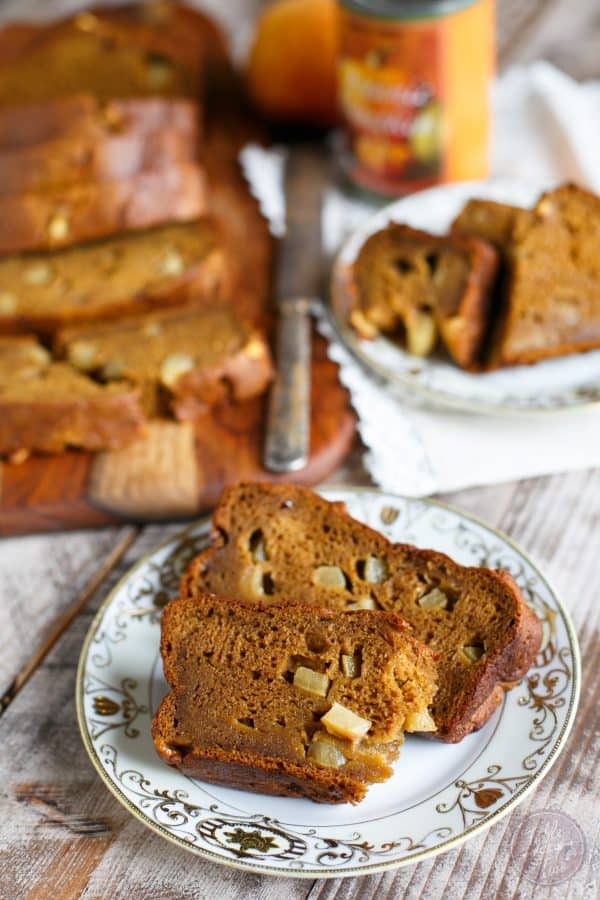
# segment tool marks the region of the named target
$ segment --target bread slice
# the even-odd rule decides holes
[[[13,195],[2,199],[3,216],[0,220],[0,255],[29,251],[50,250],[133,230],[147,228],[169,222],[184,222],[199,218],[207,212],[207,196],[204,172],[199,166],[186,162],[161,171],[141,173],[126,179],[110,181],[105,183],[88,182],[42,192]]]
[[[541,641],[541,624],[526,604],[508,572],[459,565],[443,553],[390,542],[383,535],[352,519],[341,504],[328,502],[307,489],[290,485],[242,484],[225,489],[213,517],[213,546],[193,561],[182,579],[181,594],[189,597],[205,590],[240,598],[257,598],[276,603],[291,597],[296,601],[337,609],[373,608],[396,612],[413,626],[415,636],[438,652],[438,691],[432,707],[437,739],[455,743],[487,720],[502,698],[504,690],[520,679],[532,664]]]
[[[92,7],[90,11],[101,27],[109,26],[127,34],[129,41],[139,46],[174,59],[188,67],[190,72],[199,72],[203,76],[205,64],[228,57],[227,42],[222,31],[211,16],[201,11],[198,7],[169,0],[142,0],[121,5]]]
[[[65,330],[58,334],[55,345],[58,353],[79,369],[97,374],[105,380],[124,379],[140,385],[148,413],[160,412],[164,394],[169,408],[178,419],[195,419],[209,407],[227,399],[242,400],[261,394],[266,389],[272,374],[270,353],[264,337],[240,319],[235,310],[228,307],[216,308],[205,306],[201,308],[178,309],[110,322],[104,322]]]
[[[163,611],[160,648],[169,692],[154,715],[152,731],[156,749],[164,761],[191,776],[256,792],[309,798],[318,802],[360,802],[369,783],[383,781],[391,775],[391,763],[397,758],[404,731],[431,720],[427,710],[435,690],[433,654],[411,637],[409,627],[396,615],[367,612],[332,612],[293,603],[265,607],[257,602],[238,602],[205,594],[175,598]]]
[[[10,256],[0,260],[0,333],[31,332],[49,336],[61,327],[146,311],[157,307],[181,304],[191,298],[209,298],[218,295],[227,277],[227,262],[221,248],[218,227],[209,219],[187,224],[170,225],[49,253]]]
[[[0,197],[35,192],[50,192],[56,189],[90,182],[94,183],[129,179],[146,172],[158,171],[196,161],[196,141],[171,129],[161,129],[153,132],[128,133],[111,136],[72,135],[39,144],[8,151],[0,151]]]
[[[508,274],[505,312],[500,321],[491,355],[491,364],[502,366],[533,363],[543,359],[600,347],[600,197],[569,183],[547,193],[540,198],[532,214],[519,220],[512,233],[508,264]]]
[[[32,337],[0,337],[0,455],[21,455],[34,451],[48,453],[59,452],[71,446],[86,448],[91,450],[122,447],[143,436],[145,419],[138,390],[123,382],[102,386],[63,363],[53,363],[48,352]]]
[[[28,53],[36,52],[40,46],[74,34],[90,34],[101,40],[106,51],[114,51],[115,47],[129,46],[152,56],[172,61],[181,69],[185,85],[189,83],[191,91],[198,90],[206,62],[227,56],[227,45],[222,32],[212,19],[198,9],[172,0],[143,0],[121,5],[104,5],[83,10],[51,25],[19,22],[6,25],[0,32],[0,61],[18,60]],[[142,80],[142,85],[154,93],[167,89],[177,94],[173,77],[167,78],[163,71],[161,78],[158,74]],[[135,77],[133,87],[139,90],[140,73],[135,68],[124,71],[127,76]],[[104,80],[98,81],[98,73],[84,65],[84,74],[97,75],[94,83],[104,90]],[[41,83],[38,89],[42,91],[50,89]],[[104,66],[111,62],[110,58],[104,60]],[[134,92],[123,90],[127,95]]]
[[[0,107],[15,106],[63,97],[78,91],[88,92],[101,99],[153,95],[178,96],[196,96],[200,93],[203,64],[203,46],[198,42],[196,57],[185,51],[181,40],[174,40],[168,29],[129,25],[86,11],[65,20],[23,32],[16,50],[0,36],[0,51],[8,46],[8,51],[0,57]]]
[[[451,235],[463,237],[475,237],[483,239],[494,245],[501,254],[505,254],[509,251],[513,229],[517,221],[530,215],[530,211],[519,207],[478,198],[469,200],[454,220],[451,226]]]
[[[5,152],[49,143],[60,138],[72,137],[87,138],[94,141],[131,133],[139,135],[165,130],[176,132],[191,142],[199,142],[200,108],[197,102],[182,98],[147,97],[143,98],[115,98],[101,101],[90,94],[78,93],[58,100],[0,109],[0,151]]]
[[[351,322],[361,336],[368,339],[381,332],[402,339],[410,353],[425,357],[433,350],[440,339],[455,362],[465,369],[479,369],[486,334],[491,291],[497,268],[497,254],[489,244],[476,238],[441,237],[394,223],[368,238],[362,247],[352,268],[349,283],[352,301]]]

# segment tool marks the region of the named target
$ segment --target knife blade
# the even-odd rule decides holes
[[[322,282],[321,205],[328,172],[326,149],[322,146],[311,142],[293,146],[289,151],[285,164],[284,182],[286,230],[280,241],[276,258],[275,297],[278,309],[276,344],[276,376],[270,391],[263,463],[266,468],[275,472],[289,472],[304,468],[309,460],[310,420],[310,380],[311,346],[310,303],[321,294]]]

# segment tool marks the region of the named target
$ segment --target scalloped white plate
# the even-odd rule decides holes
[[[90,758],[107,787],[139,820],[169,840],[202,857],[257,873],[314,878],[364,874],[408,864],[444,851],[482,831],[514,808],[547,772],[563,746],[575,716],[580,680],[579,648],[569,617],[547,581],[527,556],[506,537],[471,517],[433,501],[408,499],[374,490],[343,488],[322,491],[327,498],[345,501],[351,514],[396,540],[445,551],[462,563],[509,569],[544,624],[544,646],[528,676],[506,696],[502,706],[482,730],[451,746],[408,736],[390,781],[371,787],[365,800],[355,807],[318,805],[304,800],[259,795],[192,780],[163,764],[156,755],[150,735],[151,714],[166,691],[159,655],[160,610],[176,592],[180,575],[188,561],[207,544],[208,520],[202,520],[141,559],[106,598],[85,639],[77,676],[77,710],[81,734]]]
[[[337,332],[342,342],[370,375],[381,380],[394,392],[406,398],[406,390],[429,404],[482,413],[526,413],[586,407],[600,402],[600,351],[572,355],[544,361],[531,366],[518,366],[487,373],[467,373],[440,354],[423,359],[411,355],[384,336],[372,341],[360,339],[349,324],[350,297],[347,290],[348,272],[362,245],[369,236],[394,221],[435,233],[444,233],[467,200],[477,197],[529,208],[548,185],[526,183],[510,180],[492,180],[445,185],[416,193],[393,203],[372,216],[351,235],[338,254],[332,270],[330,311]]]

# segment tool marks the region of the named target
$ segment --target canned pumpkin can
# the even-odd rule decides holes
[[[447,181],[482,178],[489,174],[490,88],[495,66],[494,0],[341,0],[340,56],[338,70],[338,89],[345,134],[344,169],[354,183],[378,194],[396,196]]]

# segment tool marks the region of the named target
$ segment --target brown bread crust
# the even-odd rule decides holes
[[[250,353],[243,347],[220,364],[193,370],[181,377],[173,388],[172,410],[176,418],[182,421],[194,420],[204,413],[207,407],[218,404],[227,400],[241,401],[263,394],[273,378],[273,367],[268,347],[262,334],[254,333],[249,339],[254,349]]]
[[[32,193],[7,197],[2,201],[3,214],[0,220],[0,254],[6,255],[25,251],[52,250],[130,230],[147,228],[167,222],[185,222],[198,218],[207,212],[207,194],[203,169],[193,164],[181,164],[164,171],[140,174],[131,178],[102,184],[88,183],[40,194]]]
[[[379,608],[399,612],[415,629],[416,636],[440,652],[439,691],[432,710],[438,727],[434,737],[452,743],[484,724],[507,687],[519,680],[533,663],[541,642],[541,623],[526,604],[511,576],[502,570],[461,566],[444,554],[403,544],[392,544],[382,535],[350,518],[342,504],[330,504],[307,489],[288,485],[242,484],[225,489],[213,517],[213,546],[191,562],[181,581],[180,594],[192,596],[199,590],[215,590],[244,597],[248,581],[239,577],[253,564],[244,543],[258,528],[273,547],[274,562],[264,564],[276,586],[271,599],[278,601],[277,582],[297,601],[345,609],[366,589]],[[349,575],[354,593],[347,590],[324,590],[315,586],[311,578],[316,565],[335,565]],[[356,575],[357,563],[368,555],[387,560],[389,575],[382,584],[367,584]],[[449,597],[449,610],[421,611],[417,600],[437,586]],[[486,647],[483,656],[472,664],[467,663],[460,647],[474,644]]]
[[[155,714],[152,731],[156,749],[165,762],[197,777],[263,793],[308,797],[318,802],[356,802],[364,796],[366,784],[388,778],[410,715],[425,712],[435,690],[432,652],[412,638],[408,625],[395,614],[366,611],[335,613],[291,602],[280,605],[227,599],[208,594],[172,600],[164,610],[161,625],[161,657],[170,692]],[[368,735],[355,741],[329,735],[320,721],[336,701],[370,721]],[[328,675],[326,694],[307,693],[296,685],[294,675],[299,665]],[[316,765],[309,752],[313,742],[325,739],[345,754],[341,767]],[[358,652],[358,671],[344,672],[339,654]]]

